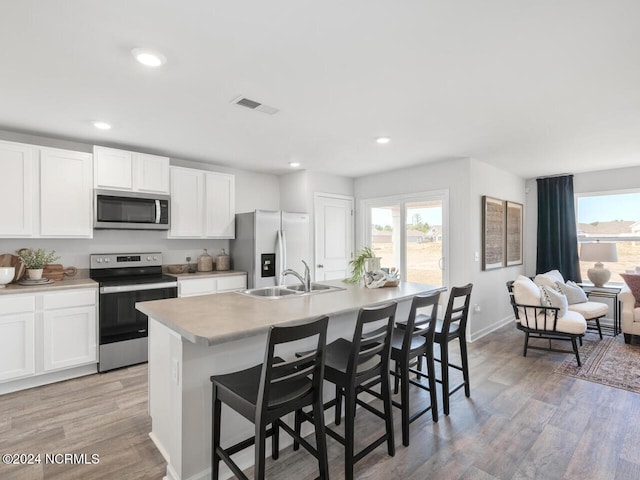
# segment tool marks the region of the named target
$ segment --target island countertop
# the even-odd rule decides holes
[[[341,281],[321,282],[344,290],[272,299],[250,296],[236,292],[142,302],[135,304],[138,310],[171,329],[188,341],[196,344],[213,345],[248,337],[265,332],[272,325],[290,325],[322,315],[335,315],[396,300],[403,300],[421,293],[447,290],[443,287],[424,284],[401,282],[399,286],[373,289],[366,288],[361,284],[348,284]]]

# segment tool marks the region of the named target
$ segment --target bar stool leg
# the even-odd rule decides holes
[[[217,452],[217,448],[220,447],[220,431],[221,409],[221,402],[218,398],[217,393],[217,389],[214,384],[213,391],[212,426],[212,480],[218,480],[219,476],[219,468],[220,458]]]
[[[265,476],[265,451],[266,429],[266,425],[262,424],[262,420],[256,423],[255,434],[255,445],[254,476],[255,480],[263,480]]]
[[[340,425],[341,419],[342,413],[341,415],[342,399],[342,390],[340,386],[336,385],[336,389],[335,398],[336,402],[335,409],[335,425]]]
[[[279,457],[279,436],[280,430],[277,421],[272,424],[272,459],[277,460]]]
[[[408,360],[400,370],[401,380],[401,406],[402,440],[404,446],[409,446],[409,384],[409,371]],[[398,378],[396,375],[396,382]]]
[[[324,422],[324,410],[322,404],[322,400],[321,398],[313,405],[314,425],[317,451],[320,474],[320,480],[327,480],[329,477],[328,457],[326,443],[326,436]]]
[[[446,338],[445,338],[444,342],[440,344],[441,358],[442,389],[443,395],[443,407],[445,415],[449,415],[449,376],[448,353],[448,342]]]
[[[347,391],[345,391],[345,480],[353,480],[354,469],[355,429],[355,415],[356,397],[355,388],[351,388]]]
[[[463,376],[465,387],[465,396],[470,398],[470,389],[469,372],[468,357],[466,340],[464,335],[460,335],[459,338],[460,343],[461,361],[462,359]]]
[[[395,446],[394,435],[392,406],[390,381],[388,373],[381,376],[381,390],[384,400],[384,409],[386,429],[388,453],[391,457],[395,455]],[[407,422],[407,433],[408,431],[408,420]]]
[[[435,364],[434,360],[433,347],[428,351],[427,350],[425,357],[425,361],[427,365],[429,388],[430,398],[431,404],[432,420],[437,423],[438,419],[438,409],[436,380],[435,371]]]

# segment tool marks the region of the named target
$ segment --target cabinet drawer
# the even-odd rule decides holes
[[[201,295],[211,294],[216,292],[216,279],[212,278],[203,278],[199,279],[179,280],[178,283],[179,297],[183,297]]]
[[[11,296],[6,296],[0,297],[0,314],[9,314],[27,312],[35,312],[35,296],[31,295],[13,295]]]
[[[96,289],[88,289],[86,290],[79,290],[69,291],[62,293],[53,293],[44,295],[43,300],[43,307],[45,310],[71,307],[89,305],[96,305]]]
[[[236,276],[222,277],[217,279],[217,291],[220,292],[235,290],[246,289],[246,275],[234,275]]]

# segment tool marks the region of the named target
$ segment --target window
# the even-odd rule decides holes
[[[617,246],[618,263],[605,263],[604,267],[611,271],[611,282],[623,282],[620,273],[640,267],[640,191],[626,191],[624,192],[611,192],[595,194],[584,194],[576,195],[576,210],[578,239],[579,243],[600,241],[615,242]],[[583,279],[587,279],[587,270],[593,267],[593,262],[586,262],[580,261],[580,268]]]
[[[365,237],[376,255],[381,257],[381,266],[400,270],[400,278],[405,281],[435,285],[446,285],[445,268],[447,253],[446,233],[447,205],[448,192],[435,192],[405,196],[365,200],[365,210],[367,219]]]

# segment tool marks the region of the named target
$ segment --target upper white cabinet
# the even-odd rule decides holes
[[[99,189],[107,189],[168,194],[169,190],[169,158],[160,156],[139,153],[98,146],[94,146],[94,188]]]
[[[40,155],[40,236],[71,237],[91,237],[93,233],[92,211],[93,193],[91,180],[92,176],[92,154],[54,149],[42,149]]]
[[[89,238],[93,237],[92,216],[92,154],[9,142],[0,142],[0,163],[3,167],[3,184],[0,190],[0,202],[5,206],[0,224],[0,236],[7,237],[36,238],[40,237]]]
[[[179,167],[171,167],[171,228],[169,232],[169,238],[235,238],[235,179],[233,175]]]
[[[0,221],[0,236],[33,236],[34,224],[33,214],[34,210],[34,197],[37,191],[37,149],[29,145],[20,144],[9,142],[0,142],[0,164],[3,168],[2,188],[0,188],[0,204],[3,205],[2,221]]]

